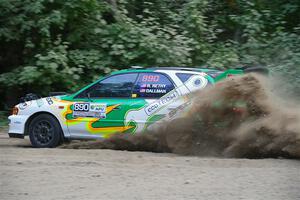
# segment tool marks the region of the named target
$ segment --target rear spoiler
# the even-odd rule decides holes
[[[226,78],[233,75],[240,75],[248,73],[255,73],[260,74],[266,76],[270,75],[269,74],[269,70],[267,68],[263,67],[240,67],[238,68],[234,68],[223,71],[217,72],[212,73],[214,74],[209,74],[213,79],[214,77],[214,81],[217,82]]]
[[[239,70],[243,70],[245,74],[246,73],[258,73],[263,75],[267,75],[269,74],[269,70],[265,67],[242,67],[238,68],[235,69]]]

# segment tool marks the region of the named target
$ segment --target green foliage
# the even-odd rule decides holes
[[[207,64],[212,67],[227,68],[242,64],[267,66],[275,73],[285,76],[288,80],[287,88],[291,91],[299,91],[300,53],[300,2],[296,0],[286,1],[249,0],[159,0],[80,0],[76,1],[70,0],[14,0],[8,1],[0,0],[0,18],[1,22],[0,33],[0,68],[2,73],[0,77],[0,91],[7,93],[1,97],[12,95],[6,91],[17,90],[16,97],[25,92],[33,91],[45,95],[50,91],[73,91],[85,84],[113,71],[134,65],[147,66],[198,66]]]
[[[9,113],[5,111],[0,111],[0,131],[7,131],[8,126],[9,122],[8,121],[8,117],[10,113]]]

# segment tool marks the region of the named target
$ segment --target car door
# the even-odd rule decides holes
[[[140,132],[146,129],[152,125],[156,124],[163,121],[169,118],[169,113],[174,109],[178,107],[183,102],[176,101],[180,99],[180,92],[176,88],[172,80],[166,74],[157,72],[144,72],[140,73],[135,84],[132,95],[136,98],[144,99],[148,103],[145,105],[139,107],[143,109],[133,109],[129,111],[126,115],[125,119],[126,123],[131,122],[135,122],[136,126],[135,131]]]
[[[96,83],[73,98],[73,106],[71,106],[72,113],[70,114],[71,118],[67,120],[69,130],[72,137],[90,137],[94,138],[101,137],[107,137],[117,132],[132,132],[135,128],[134,124],[129,122],[125,124],[125,116],[129,109],[138,109],[146,104],[145,100],[142,98],[136,98],[132,94],[132,90],[139,73],[126,73],[124,74],[120,74],[112,75]]]

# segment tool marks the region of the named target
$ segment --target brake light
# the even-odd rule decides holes
[[[19,109],[15,106],[14,108],[13,106],[12,113],[10,114],[14,115],[17,115],[19,111]]]

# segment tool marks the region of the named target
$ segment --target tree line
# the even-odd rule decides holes
[[[145,66],[189,66],[194,67],[206,65],[207,67],[224,69],[247,65],[268,67],[272,73],[282,75],[286,80],[286,90],[292,93],[300,92],[300,0],[162,0],[14,0],[0,0],[0,94],[0,109],[5,109],[17,101],[18,97],[28,92],[35,92],[45,96],[50,91],[65,91],[72,92],[108,73],[134,65]]]

